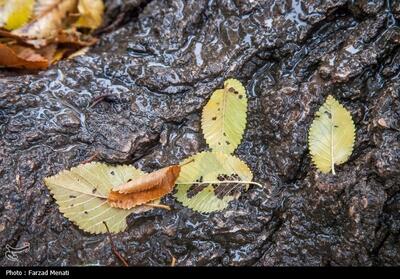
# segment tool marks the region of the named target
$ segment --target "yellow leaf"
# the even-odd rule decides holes
[[[104,11],[104,5],[102,0],[79,0],[78,6],[78,10],[80,14],[80,16],[78,20],[75,25],[78,27],[83,27],[87,28],[94,29],[98,28],[102,23],[102,19]]]
[[[252,180],[252,173],[247,165],[237,157],[220,152],[201,152],[183,161],[181,165],[181,172],[178,178],[176,187],[177,191],[175,197],[184,205],[196,211],[206,213],[223,210],[229,205],[229,202],[239,197],[242,191],[248,189],[248,183],[238,183],[238,181],[244,181],[248,182]]]
[[[320,171],[324,173],[327,173],[331,171],[335,174],[334,164],[338,165],[347,161],[352,152],[355,139],[355,127],[350,113],[335,99],[330,94],[326,101],[316,113],[315,117],[309,131],[309,147],[313,162]]]
[[[11,1],[6,1],[1,5],[0,12],[0,27],[3,27],[8,30],[13,30],[18,28],[26,24],[29,20],[32,14],[34,4],[35,0],[15,0]]]
[[[112,166],[102,163],[95,162],[76,166],[68,171],[63,171],[56,175],[45,179],[45,184],[50,190],[64,215],[83,230],[90,233],[103,233],[107,232],[106,228],[102,222],[106,222],[111,232],[115,233],[123,231],[126,227],[126,217],[132,213],[138,213],[149,210],[153,208],[145,205],[136,207],[128,210],[110,207],[107,201],[108,194],[113,188],[125,183],[131,179],[134,179],[144,174],[142,171],[138,170],[131,166]]]
[[[31,39],[29,43],[33,44],[37,47],[43,46],[47,42],[45,41],[57,37],[58,33],[63,27],[63,20],[69,12],[76,10],[77,0],[60,0],[59,4],[50,6],[44,11],[42,15],[26,25],[13,31],[12,30],[12,34],[25,38]],[[32,41],[32,40],[36,40],[36,43]]]
[[[245,89],[239,81],[235,79],[229,79],[224,82],[224,88],[215,91],[206,105],[203,110],[202,117],[202,127],[204,134],[207,143],[213,151],[220,151],[226,153],[232,153],[241,142],[246,123],[247,103],[247,98]]]

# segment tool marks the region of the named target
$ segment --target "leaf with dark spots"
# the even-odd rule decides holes
[[[205,183],[201,184],[192,184],[189,188],[186,194],[188,199],[192,198],[205,189],[205,188],[210,185],[208,183]]]
[[[227,183],[223,184],[211,184],[213,185],[215,194],[219,199],[223,199],[225,195],[238,196],[244,190],[245,186],[245,184],[239,183]],[[220,181],[240,181],[241,179],[239,175],[235,173],[230,175],[222,174],[217,176],[217,180]]]
[[[232,153],[241,142],[246,124],[247,104],[246,91],[242,84],[237,79],[229,79],[224,82],[224,88],[215,90],[207,104],[203,109],[201,123],[204,136],[209,147],[215,151],[220,151],[228,154]],[[236,92],[240,93],[239,98],[237,96]],[[230,142],[230,144],[226,144],[226,140]]]
[[[252,174],[247,165],[238,158],[221,152],[202,152],[189,158],[182,162],[182,170],[177,182],[177,190],[175,197],[184,205],[196,211],[205,213],[210,212],[224,210],[229,204],[229,202],[239,197],[241,192],[247,190],[249,181],[252,179]],[[233,183],[223,183],[229,180]],[[196,160],[191,163],[187,163],[194,159]],[[237,183],[237,181],[243,181],[243,183]]]
[[[327,173],[331,171],[335,175],[335,170],[334,166],[341,164],[347,161],[351,154],[353,149],[355,138],[355,127],[350,112],[343,107],[336,99],[329,95],[324,103],[316,113],[316,117],[313,121],[309,130],[308,143],[313,162],[318,169],[323,173]]]
[[[85,231],[91,233],[105,233],[106,231],[102,222],[107,221],[111,232],[116,233],[122,231],[127,227],[126,218],[129,214],[143,212],[154,208],[144,205],[127,210],[116,208],[112,208],[107,202],[108,193],[115,187],[125,183],[130,179],[135,179],[145,174],[131,166],[112,166],[102,163],[93,162],[86,164],[82,164],[67,171],[63,171],[56,175],[45,178],[45,184],[50,190],[64,216]],[[111,175],[112,171],[116,175]],[[73,197],[73,202],[70,201]],[[156,201],[151,203],[158,203]]]

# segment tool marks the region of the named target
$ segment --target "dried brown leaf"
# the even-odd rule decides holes
[[[49,60],[44,57],[33,49],[26,47],[18,45],[8,45],[0,43],[0,65],[6,67],[14,68],[35,69],[46,69],[49,65]]]
[[[113,191],[110,192],[108,196],[108,203],[113,207],[129,209],[136,206],[141,205],[160,198],[171,192],[179,175],[181,169],[179,165],[173,165],[154,172],[141,176],[118,187],[114,187]]]
[[[96,43],[97,39],[89,35],[86,35],[79,32],[75,30],[61,30],[58,34],[55,40],[58,43],[62,44],[66,44],[74,46],[90,46]]]

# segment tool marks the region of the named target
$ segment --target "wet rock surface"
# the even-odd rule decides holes
[[[162,201],[171,206],[171,211],[156,210],[128,217],[128,230],[113,236],[116,247],[131,265],[169,265],[175,256],[178,265],[400,265],[400,47],[400,7],[398,1],[295,1],[175,1],[115,1],[107,16],[112,18],[124,11],[123,25],[110,33],[103,34],[100,43],[84,56],[61,62],[47,70],[37,73],[0,71],[0,212],[0,265],[120,265],[111,250],[107,236],[86,234],[64,218],[43,182],[43,178],[74,166],[90,158],[111,163],[132,164],[148,172],[172,164],[207,148],[200,127],[201,110],[214,89],[221,86],[227,77],[236,77],[245,84],[249,97],[248,123],[243,142],[235,153],[254,171],[254,180],[265,185],[266,189],[252,187],[224,211],[207,215],[196,213],[182,206],[170,195]],[[334,95],[351,111],[357,130],[355,148],[349,162],[337,168],[337,176],[320,174],[311,164],[307,149],[307,134],[313,115],[329,93]],[[28,253],[19,255],[20,262],[12,262],[3,256],[6,244],[16,247],[26,242],[32,245]]]

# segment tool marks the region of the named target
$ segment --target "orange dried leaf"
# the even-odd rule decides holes
[[[141,205],[160,198],[171,192],[179,175],[181,169],[179,165],[173,165],[142,176],[137,179],[130,181],[118,187],[114,187],[108,196],[108,203],[113,207],[128,209],[136,206]]]
[[[50,44],[40,49],[35,49],[35,51],[47,60],[49,61],[49,64],[53,64],[50,62],[52,62],[57,49],[57,45],[55,44]]]
[[[138,192],[149,190],[153,188],[159,187],[163,184],[167,183],[168,184],[174,183],[178,176],[180,172],[180,165],[172,165],[142,176],[141,176],[134,180],[128,182],[122,185],[113,188],[113,191],[123,194]]]
[[[90,46],[94,44],[98,41],[97,39],[89,35],[85,35],[75,30],[61,30],[58,34],[55,40],[58,43],[62,44],[66,44],[74,46]]]
[[[22,46],[16,45],[10,45],[10,46],[0,43],[0,66],[8,67],[13,68],[38,69],[46,69],[49,65],[49,60],[39,54],[34,50],[30,48]]]

